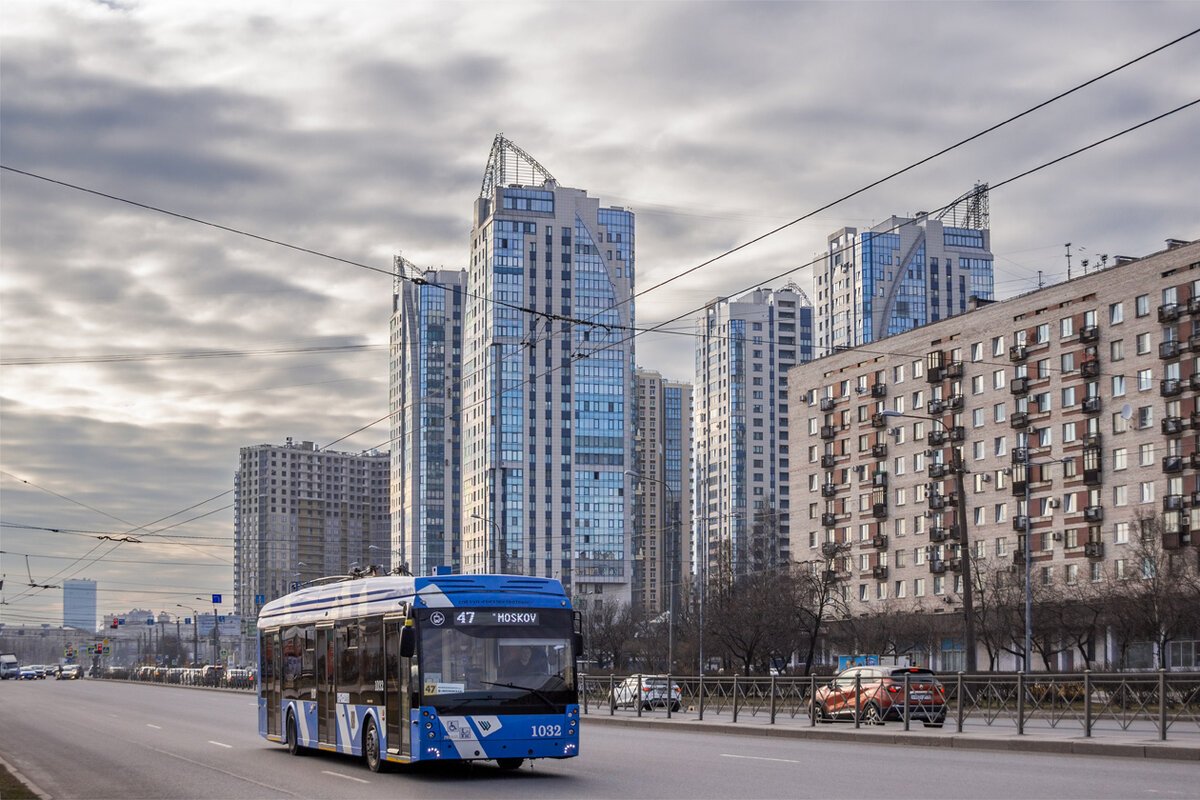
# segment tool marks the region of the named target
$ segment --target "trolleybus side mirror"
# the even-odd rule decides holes
[[[416,632],[414,628],[409,626],[404,626],[401,631],[400,642],[400,656],[406,658],[410,658],[415,654],[416,636]]]

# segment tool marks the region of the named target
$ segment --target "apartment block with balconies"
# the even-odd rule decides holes
[[[1200,243],[1170,241],[1168,249],[1142,259],[1118,259],[1118,265],[902,333],[862,350],[848,348],[789,371],[793,560],[827,560],[853,615],[898,608],[961,616],[963,559],[968,551],[981,578],[1003,569],[1023,581],[1027,531],[1031,582],[1067,586],[1110,580],[1133,569],[1140,536],[1153,536],[1163,552],[1196,558],[1200,529]],[[1060,668],[1075,667],[1064,655]]]

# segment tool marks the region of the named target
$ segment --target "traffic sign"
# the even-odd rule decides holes
[[[221,602],[221,594],[214,593],[212,596],[212,605],[219,605]]]

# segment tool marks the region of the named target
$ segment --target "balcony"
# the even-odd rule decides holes
[[[947,475],[949,471],[947,465],[940,463],[933,463],[928,466],[928,477],[935,480],[943,478]]]
[[[1167,455],[1162,458],[1162,468],[1165,473],[1172,473],[1181,472],[1184,468],[1184,457],[1181,455]]]
[[[871,425],[875,428],[886,428],[888,424],[888,417],[881,413],[874,413],[871,418]]]
[[[1084,413],[1092,414],[1100,412],[1102,407],[1102,401],[1100,397],[1096,396],[1090,396],[1084,398],[1081,404],[1082,409]]]
[[[1022,429],[1029,426],[1030,420],[1030,416],[1028,412],[1014,412],[1010,417],[1010,424],[1013,429]]]
[[[886,489],[888,485],[888,472],[877,471],[872,474],[872,486],[878,488],[882,488]]]
[[[1102,481],[1102,472],[1097,459],[1096,466],[1092,467],[1085,466],[1082,472],[1083,481],[1085,485],[1099,485]],[[1085,458],[1085,464],[1090,463]]]
[[[875,519],[886,519],[888,515],[888,507],[886,503],[873,503],[872,508],[872,514]]]
[[[947,534],[950,539],[954,541],[960,541],[962,537],[962,528],[958,525],[952,525],[947,528]]]
[[[1025,564],[1025,559],[1023,549],[1019,549],[1013,552],[1012,556],[1013,566],[1020,567]]]
[[[947,565],[951,571],[957,573],[962,571],[962,559],[958,557],[948,559]]]
[[[951,442],[960,442],[965,441],[966,435],[964,426],[952,426],[949,431],[949,437]]]
[[[1182,418],[1177,416],[1168,416],[1163,419],[1161,423],[1161,430],[1163,434],[1168,436],[1181,434],[1184,429],[1184,424]]]
[[[1175,511],[1182,510],[1184,506],[1184,495],[1167,495],[1163,497],[1163,511]]]
[[[1181,309],[1178,303],[1170,303],[1159,306],[1157,312],[1159,322],[1172,322],[1178,319],[1181,314]]]
[[[937,494],[930,494],[927,499],[928,503],[928,508],[931,510],[943,510],[947,505],[945,496]]]
[[[964,368],[962,362],[957,361],[946,364],[944,378],[953,380],[962,378],[964,373]]]
[[[886,458],[888,453],[888,447],[886,443],[878,443],[873,445],[872,444],[871,453],[872,457],[878,459]]]
[[[1189,453],[1188,460],[1188,468],[1195,470],[1200,469],[1200,451]]]
[[[1164,397],[1176,396],[1182,393],[1183,389],[1182,382],[1178,379],[1170,378],[1160,380],[1160,395]]]
[[[942,560],[932,560],[928,562],[929,564],[929,569],[930,573],[939,574],[945,573],[946,569],[946,562]]]
[[[870,394],[874,398],[885,398],[887,395],[887,385],[882,383],[877,383],[872,385]]]
[[[1188,499],[1187,505],[1191,507],[1200,507],[1200,489],[1192,491]]]
[[[943,429],[931,430],[927,435],[927,442],[930,447],[939,447],[944,445],[947,440],[947,432]]]
[[[1079,329],[1079,342],[1082,344],[1096,343],[1099,339],[1099,327],[1094,326],[1084,326]]]
[[[821,514],[821,523],[823,527],[828,528],[836,527],[837,521],[837,514],[826,512]]]
[[[823,578],[826,583],[830,583],[837,580],[839,576],[838,572],[835,570],[826,570],[821,573]]]
[[[952,411],[962,410],[964,407],[964,398],[960,393],[949,397],[947,401],[947,407]]]
[[[1013,378],[1010,384],[1010,392],[1014,395],[1020,396],[1028,393],[1029,389],[1029,381],[1028,377],[1016,377],[1018,378]]]
[[[1192,391],[1200,391],[1200,372],[1189,374],[1188,383],[1188,388]]]
[[[1098,377],[1100,373],[1100,362],[1096,359],[1090,359],[1080,362],[1080,373],[1081,377],[1088,378]]]
[[[821,551],[825,558],[832,558],[838,555],[843,550],[842,546],[834,542],[826,542],[822,544]]]
[[[1192,314],[1200,313],[1200,295],[1189,297],[1187,304],[1187,313]]]
[[[839,489],[839,486],[835,484],[823,484],[821,487],[821,496],[825,498],[832,498],[836,497]]]
[[[1014,531],[1024,532],[1030,520],[1028,516],[1024,515],[1017,515],[1013,517],[1012,526]]]
[[[1162,548],[1165,550],[1173,550],[1181,548],[1184,543],[1184,535],[1182,531],[1164,532],[1162,535]]]
[[[1104,558],[1104,543],[1097,541],[1089,541],[1084,543],[1084,553],[1086,558]]]
[[[1103,521],[1104,515],[1104,510],[1102,506],[1094,505],[1084,507],[1083,512],[1085,521],[1090,522],[1099,522]]]
[[[1009,347],[1009,357],[1012,362],[1023,362],[1027,357],[1028,352],[1026,347],[1023,345],[1014,345]]]
[[[1168,360],[1178,358],[1182,353],[1182,342],[1175,340],[1161,342],[1159,346],[1159,358],[1163,360]]]
[[[837,460],[836,456],[833,454],[822,454],[820,461],[820,466],[823,468],[832,468],[836,466]]]
[[[940,399],[931,399],[927,404],[927,412],[932,416],[943,415],[947,408],[946,402]]]
[[[940,383],[944,380],[945,368],[941,366],[927,366],[926,373],[927,383],[934,384]]]
[[[820,438],[824,440],[831,440],[837,437],[837,429],[831,425],[825,425],[820,428]]]
[[[932,527],[929,531],[929,538],[931,542],[938,543],[945,542],[948,537],[948,532],[946,528],[942,527]]]
[[[888,538],[887,534],[875,534],[870,541],[872,547],[876,549],[886,549],[888,545]]]
[[[872,568],[872,575],[875,580],[885,580],[888,576],[888,567],[884,566],[876,566]]]
[[[821,411],[833,411],[836,407],[836,399],[832,397],[824,397],[820,399],[819,406]]]
[[[1187,342],[1187,349],[1193,353],[1200,352],[1200,329],[1198,329],[1194,326],[1193,330],[1189,336]]]

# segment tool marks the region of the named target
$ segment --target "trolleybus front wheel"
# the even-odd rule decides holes
[[[304,749],[298,743],[296,722],[293,713],[289,710],[286,723],[286,747],[290,755],[304,755]]]
[[[519,768],[523,764],[524,758],[501,758],[496,761],[502,770],[514,770]]]
[[[385,771],[387,765],[381,754],[380,740],[378,730],[374,720],[368,719],[365,725],[362,738],[362,751],[367,766],[371,771],[376,773]]]

